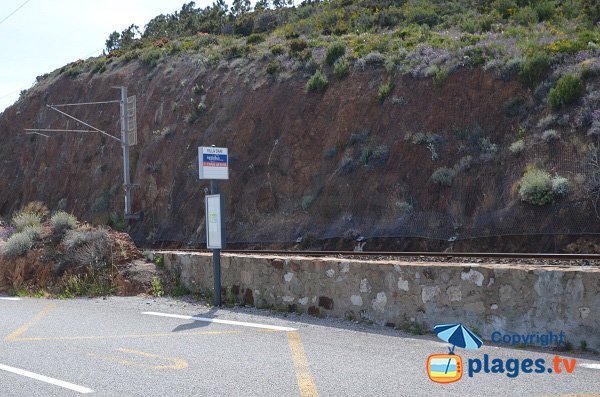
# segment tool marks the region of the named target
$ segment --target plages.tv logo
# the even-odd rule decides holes
[[[521,374],[547,374],[551,375],[572,374],[575,368],[577,359],[573,358],[567,358],[556,355],[551,359],[542,357],[532,358],[494,358],[485,353],[482,358],[469,358],[463,366],[463,359],[454,353],[455,347],[470,349],[479,349],[483,344],[482,340],[466,327],[461,324],[444,324],[435,326],[433,330],[439,338],[453,345],[447,354],[438,354],[430,355],[427,360],[427,372],[430,379],[438,383],[451,383],[460,380],[465,372],[470,379],[476,375],[491,374],[501,374],[513,379]]]
[[[466,327],[461,324],[443,324],[434,326],[434,331],[440,339],[452,344],[448,354],[434,354],[429,356],[427,360],[427,372],[430,379],[435,382],[440,383],[450,383],[458,381],[462,378],[464,368],[463,367],[462,358],[454,353],[456,347],[471,349],[477,349],[483,345],[483,341]]]

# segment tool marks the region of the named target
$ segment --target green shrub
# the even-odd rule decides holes
[[[529,168],[525,173],[521,179],[520,182],[519,194],[522,201],[535,205],[542,206],[550,203],[554,201],[554,198],[552,186],[552,179],[549,174],[545,171],[534,168]]]
[[[183,285],[179,284],[177,284],[172,290],[170,294],[171,296],[176,297],[184,296],[192,294],[191,293],[191,292],[188,288]]]
[[[577,102],[584,92],[584,87],[580,77],[576,75],[569,74],[564,76],[559,79],[555,87],[550,90],[548,96],[548,101],[553,109],[557,109],[565,105],[569,105]]]
[[[42,227],[40,226],[28,226],[20,233],[22,233],[27,236],[33,241],[39,241],[41,237],[42,233]]]
[[[71,214],[67,213],[63,211],[58,211],[52,216],[50,221],[56,231],[63,231],[73,229],[76,227],[77,221],[76,217]]]
[[[163,295],[164,293],[161,280],[159,277],[155,276],[151,279],[151,283],[153,294],[155,297],[159,297]]]
[[[321,92],[325,91],[328,86],[329,82],[325,75],[318,69],[308,81],[305,89],[309,92],[316,91]]]
[[[404,11],[404,15],[408,23],[413,23],[418,24],[427,25],[431,27],[436,25],[439,21],[440,15],[439,10],[430,2],[407,2],[406,7]]]
[[[509,148],[510,152],[514,154],[518,154],[524,151],[525,149],[525,141],[523,140],[518,140],[514,142],[509,146]]]
[[[39,201],[32,201],[34,202],[30,202],[19,212],[29,213],[33,213],[38,215],[42,221],[46,219],[49,215],[49,211],[46,205],[43,203]]]
[[[439,88],[443,86],[447,79],[449,75],[449,73],[448,69],[441,67],[443,68],[438,68],[435,72],[433,79],[435,86]]]
[[[246,44],[256,44],[261,43],[265,41],[265,35],[261,34],[258,34],[254,33],[247,37],[246,42]]]
[[[66,249],[66,257],[69,262],[77,266],[90,266],[94,268],[104,267],[110,260],[112,248],[112,240],[106,229],[98,229],[96,230],[71,230],[67,232],[62,241]]]
[[[122,216],[115,212],[111,212],[109,215],[109,218],[107,222],[107,225],[120,232],[124,232],[127,230],[128,224],[127,222]]]
[[[341,80],[349,74],[350,66],[348,60],[345,58],[341,58],[337,60],[336,60],[334,64],[334,74],[336,78]]]
[[[272,60],[267,66],[266,71],[267,73],[272,75],[280,71],[281,67],[281,63],[279,61],[275,60]]]
[[[518,10],[514,15],[513,19],[520,24],[526,26],[533,24],[538,22],[538,15],[536,11],[530,6],[526,6],[518,9]]]
[[[33,240],[28,234],[23,232],[19,232],[12,235],[6,242],[3,249],[2,254],[6,257],[11,258],[15,258],[20,256],[28,252],[33,246]]]
[[[533,88],[543,80],[550,67],[550,57],[546,53],[539,52],[527,57],[525,61],[521,66],[519,73],[519,78],[522,84],[530,88]]]
[[[515,9],[517,9],[517,4],[512,0],[496,0],[492,3],[492,7],[505,19],[511,16]]]
[[[361,152],[360,155],[359,163],[365,166],[367,166],[369,162],[369,160],[371,153],[371,148],[369,147],[364,147]]]
[[[26,227],[31,226],[41,226],[41,216],[38,214],[33,212],[29,212],[19,211],[12,219],[12,225],[16,228],[17,232],[22,232]]]
[[[346,48],[344,43],[340,42],[335,42],[330,44],[326,51],[325,62],[328,65],[333,65],[338,58],[342,57],[345,53]]]
[[[300,39],[295,39],[290,41],[289,45],[290,51],[290,55],[296,54],[301,52],[308,47],[308,43],[304,40]]]
[[[384,165],[389,157],[389,147],[385,145],[378,145],[370,150],[368,162],[373,165]]]
[[[309,194],[302,197],[302,199],[301,206],[304,211],[306,211],[309,209],[315,198],[314,196]]]
[[[555,15],[556,5],[553,1],[538,1],[534,8],[537,14],[538,18],[540,22],[552,19]]]
[[[549,143],[554,141],[559,140],[560,136],[558,132],[556,130],[550,129],[551,130],[547,130],[542,133],[542,138],[545,142]]]
[[[468,171],[473,165],[474,161],[472,156],[468,155],[463,157],[459,160],[459,162],[454,165],[453,170],[455,171],[455,175],[462,172]]]
[[[552,178],[552,191],[554,195],[554,196],[559,197],[565,196],[569,191],[569,183],[567,178],[559,176],[556,176]]]
[[[385,99],[391,92],[393,88],[393,87],[392,83],[388,82],[381,84],[378,89],[378,93],[377,96],[379,100],[379,101],[383,103]]]
[[[107,70],[106,69],[106,60],[107,59],[103,58],[94,62],[90,71],[91,74],[102,73]]]
[[[271,53],[276,56],[281,55],[285,53],[285,49],[283,45],[279,44],[277,44],[272,47],[271,48]]]
[[[223,54],[224,58],[229,59],[237,58],[241,57],[245,54],[246,54],[248,50],[248,46],[239,46],[234,44],[229,46],[224,49],[223,50]]]
[[[114,277],[110,270],[95,271],[94,267],[90,267],[83,273],[69,276],[64,285],[61,296],[65,298],[72,298],[78,296],[105,296],[113,294],[115,290],[115,286],[113,281]]]
[[[435,170],[431,177],[434,182],[442,186],[451,186],[451,185],[456,174],[454,170],[446,167],[442,167]]]
[[[192,105],[191,113],[190,113],[186,116],[186,120],[188,124],[193,124],[200,116],[206,112],[207,108],[206,104],[203,102],[199,102],[197,105],[193,104]]]
[[[520,95],[518,95],[511,98],[505,102],[503,106],[505,115],[512,117],[520,115],[522,111],[522,109],[526,103],[526,99]]]
[[[151,48],[153,49],[145,50],[140,54],[139,59],[142,64],[151,68],[154,68],[158,64],[162,57],[162,50],[155,48]]]

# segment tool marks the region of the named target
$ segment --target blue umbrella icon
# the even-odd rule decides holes
[[[433,330],[437,335],[442,340],[452,344],[452,348],[449,347],[449,354],[453,355],[456,346],[468,349],[478,349],[483,345],[483,341],[466,327],[461,324],[443,324],[434,326]],[[447,374],[451,359],[449,359],[446,369]]]
[[[476,335],[466,327],[461,324],[445,324],[441,325],[436,325],[433,329],[439,338],[453,345],[450,349],[450,354],[453,354],[455,346],[468,349],[477,349],[483,345],[483,341]]]

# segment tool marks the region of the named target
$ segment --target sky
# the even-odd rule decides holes
[[[190,1],[183,0],[0,0],[0,49],[1,53],[0,68],[0,112],[15,102],[21,90],[29,88],[33,85],[36,77],[52,71],[70,62],[101,54],[110,33],[114,31],[120,32],[132,24],[137,24],[141,29],[155,16],[180,10],[183,4]],[[212,4],[212,0],[195,0],[197,8]],[[8,16],[16,10],[15,14]]]

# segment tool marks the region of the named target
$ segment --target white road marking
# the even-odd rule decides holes
[[[81,386],[42,375],[16,368],[0,364],[0,370],[3,370],[9,372],[27,377],[47,383],[71,390],[79,393],[86,394],[95,392],[91,389]]]
[[[0,297],[0,300],[17,301],[21,300],[21,298],[17,297]]]
[[[582,363],[584,364],[579,364],[580,368],[581,367],[592,369],[596,369],[600,370],[600,364],[592,363],[593,364]]]
[[[280,331],[288,331],[286,332],[296,331],[296,328],[285,327],[270,325],[254,323],[243,322],[228,320],[190,316],[164,313],[154,312],[142,312],[142,314],[149,315],[182,319],[198,321],[202,322],[206,322],[241,326],[257,328],[273,330]]]

